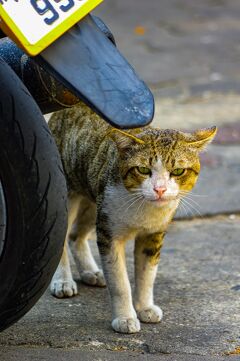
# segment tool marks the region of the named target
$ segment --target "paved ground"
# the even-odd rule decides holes
[[[240,344],[239,326],[240,322],[239,303],[240,282],[239,273],[239,250],[240,216],[218,216],[211,218],[177,221],[173,224],[166,238],[165,246],[163,250],[156,288],[156,300],[161,306],[164,312],[163,321],[158,325],[143,325],[141,333],[134,335],[121,335],[113,332],[110,327],[110,313],[108,307],[108,294],[106,289],[96,289],[79,284],[79,294],[76,298],[61,301],[51,297],[48,291],[31,311],[20,321],[0,336],[0,343],[2,347],[1,361],[4,355],[16,355],[18,360],[24,360],[25,355],[34,355],[35,359],[58,359],[59,349],[63,349],[66,360],[78,357],[82,360],[88,360],[85,356],[89,350],[96,360],[126,359],[130,357],[140,357],[144,360],[147,354],[150,359],[177,360],[194,360],[194,356],[198,355],[197,360],[209,360],[211,355],[221,357],[230,353],[238,353]],[[131,280],[133,280],[133,274],[131,244],[128,245],[127,258]],[[57,350],[55,354],[52,349],[49,355],[47,351],[52,348]],[[75,273],[77,279],[79,274]]]
[[[202,156],[202,173],[189,204],[180,211],[166,238],[156,285],[156,302],[160,304],[164,312],[163,321],[158,326],[143,325],[141,333],[134,335],[119,335],[110,330],[110,313],[108,309],[108,295],[106,289],[95,289],[79,284],[80,294],[73,299],[61,301],[51,297],[48,291],[31,311],[15,325],[0,335],[0,361],[51,360],[87,360],[120,360],[135,359],[139,360],[186,361],[240,360],[240,269],[239,265],[240,251],[239,243],[240,231],[240,96],[240,44],[240,2],[236,0],[147,0],[111,0],[104,3],[97,12],[109,24],[116,36],[119,47],[153,90],[156,101],[156,113],[155,124],[162,127],[173,127],[188,130],[215,124],[220,128],[216,140]],[[131,243],[128,252],[129,273],[133,279]]]

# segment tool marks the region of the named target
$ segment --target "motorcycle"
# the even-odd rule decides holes
[[[151,92],[118,50],[112,33],[101,20],[89,13],[103,0],[0,0],[0,149],[0,331],[4,330],[24,315],[38,300],[48,285],[61,257],[67,222],[67,190],[61,160],[54,141],[43,115],[66,107],[70,107],[82,101],[88,105],[103,118],[115,127],[124,129],[144,126],[151,122],[154,112],[154,101]]]

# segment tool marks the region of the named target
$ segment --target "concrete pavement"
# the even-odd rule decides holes
[[[81,360],[88,361],[125,361],[129,359],[139,361],[148,361],[149,359],[152,361],[221,361],[229,360],[229,357],[226,358],[222,357],[211,356],[181,355],[154,355],[144,354],[143,352],[125,351],[114,352],[112,351],[99,351],[72,349],[35,348],[31,348],[15,347],[13,348],[3,348],[3,353],[1,361],[27,361],[31,360],[38,361],[38,360],[45,361],[77,361]],[[234,361],[239,361],[239,357],[234,357]]]
[[[72,349],[35,348],[28,348],[16,347],[14,348],[5,348],[2,350],[4,353],[0,361],[27,361],[31,360],[52,361],[77,361],[81,360],[88,361],[124,361],[128,360],[147,361],[150,359],[152,361],[221,361],[229,360],[229,356],[228,358],[212,356],[182,355],[152,355],[130,351],[122,351],[118,352],[108,351],[99,351]],[[234,357],[234,361],[239,361],[239,357]]]
[[[138,0],[112,0],[105,3],[96,11],[110,26],[115,34],[119,47],[153,91],[156,99],[156,116],[154,121],[157,126],[190,130],[215,124],[219,127],[218,136],[207,152],[202,154],[202,172],[189,204],[184,206],[169,230],[162,253],[156,286],[156,302],[163,308],[164,318],[159,325],[142,325],[141,333],[134,335],[120,335],[111,331],[108,293],[106,289],[96,289],[79,284],[79,294],[76,298],[61,301],[51,297],[48,291],[28,314],[16,324],[0,335],[0,361],[51,360],[84,360],[131,360],[190,361],[240,360],[240,212],[240,96],[240,42],[240,4],[238,0],[203,0],[196,2],[189,0]],[[128,244],[127,257],[130,276],[133,283],[132,243]],[[79,278],[76,268],[74,277]]]
[[[121,335],[113,332],[110,327],[110,315],[108,294],[106,289],[87,287],[79,282],[79,295],[71,299],[59,300],[51,297],[48,290],[34,308],[21,320],[15,325],[0,335],[0,346],[18,346],[26,348],[35,347],[88,350],[92,350],[96,353],[106,351],[118,353],[130,351],[138,354],[161,355],[181,355],[222,356],[238,350],[240,340],[239,329],[240,320],[239,305],[240,280],[239,275],[239,250],[240,216],[231,217],[227,216],[219,216],[211,218],[177,221],[172,225],[166,238],[162,254],[156,285],[156,301],[163,309],[164,317],[161,323],[157,325],[142,325],[141,333],[133,335]],[[131,281],[133,280],[132,243],[128,242],[127,259]],[[79,278],[76,271],[74,277]],[[97,251],[95,246],[95,255]]]

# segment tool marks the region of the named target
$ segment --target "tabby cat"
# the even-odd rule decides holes
[[[216,132],[216,127],[198,130],[192,133],[186,133],[174,130],[163,130],[151,127],[125,131],[115,130],[87,107],[82,105],[58,112],[51,117],[49,124],[61,155],[68,185],[69,197],[69,210],[68,229],[62,258],[51,284],[51,293],[58,298],[71,297],[77,294],[77,286],[72,276],[69,260],[68,240],[71,233],[72,226],[75,220],[76,242],[76,252],[82,281],[90,285],[104,286],[106,281],[110,294],[112,307],[112,326],[115,331],[123,333],[134,333],[140,330],[140,321],[147,323],[158,323],[162,317],[162,309],[154,304],[153,290],[163,239],[168,226],[174,215],[182,197],[192,189],[197,180],[200,169],[199,154],[213,138]],[[135,289],[133,299],[125,263],[125,242],[130,239],[135,239]],[[103,272],[97,267],[88,244],[89,235],[96,226],[97,242],[101,258]]]

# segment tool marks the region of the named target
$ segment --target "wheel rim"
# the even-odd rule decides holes
[[[5,242],[6,230],[7,219],[6,214],[6,203],[2,185],[1,180],[0,181],[0,258],[3,252]]]

